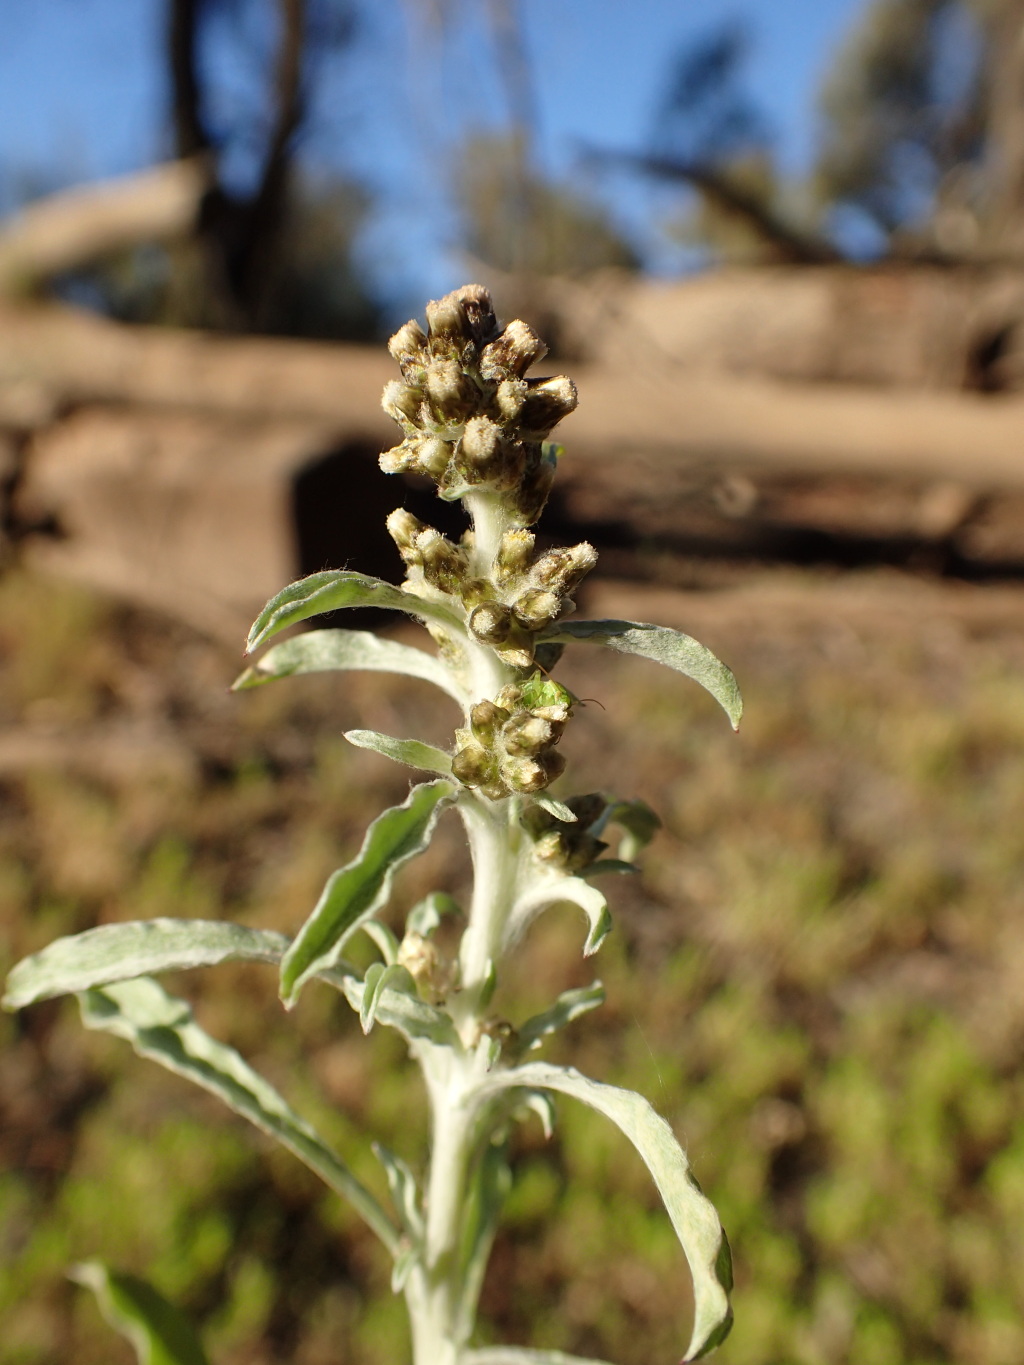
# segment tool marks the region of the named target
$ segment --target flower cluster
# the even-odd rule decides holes
[[[482,701],[471,707],[468,727],[456,731],[457,748],[452,761],[452,773],[466,786],[478,788],[488,797],[495,799],[517,793],[534,793],[546,787],[564,770],[565,761],[555,748],[572,713],[572,695],[555,684],[542,685],[540,697],[535,678],[520,684],[508,684],[493,701]],[[549,698],[543,694],[549,689],[557,694]]]
[[[403,377],[386,385],[382,401],[385,411],[401,426],[406,439],[380,457],[381,468],[388,474],[410,470],[431,476],[445,500],[456,500],[475,488],[504,494],[512,523],[526,528],[541,515],[553,480],[555,456],[544,444],[555,425],[578,405],[575,385],[565,376],[527,380],[526,371],[547,352],[545,345],[526,323],[516,320],[500,331],[489,293],[480,285],[468,285],[427,306],[428,332],[412,319],[391,338],[388,349],[399,364]]]

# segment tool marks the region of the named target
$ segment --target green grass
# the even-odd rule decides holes
[[[718,1357],[728,1365],[1014,1365],[1023,1358],[1024,1082],[1019,1071],[1024,767],[1022,636],[957,626],[798,631],[775,619],[721,626],[711,641],[740,674],[748,710],[739,738],[695,687],[642,663],[580,650],[563,672],[570,688],[601,703],[584,708],[566,740],[577,791],[608,785],[654,804],[666,825],[646,855],[644,879],[608,882],[617,926],[596,960],[580,961],[585,926],[569,914],[543,918],[528,935],[517,976],[498,997],[511,1016],[600,974],[609,1002],[549,1049],[601,1079],[642,1089],[676,1127],[731,1236],[737,1272],[736,1329]],[[376,677],[295,680],[236,697],[224,691],[238,660],[154,618],[113,608],[85,593],[12,574],[0,584],[0,731],[19,725],[60,751],[0,768],[0,966],[62,934],[108,920],[163,914],[228,916],[259,926],[294,930],[373,816],[407,789],[407,773],[338,739],[353,724],[444,742],[454,716],[421,685]],[[84,1033],[66,1002],[0,1021],[0,1360],[5,1365],[98,1365],[132,1358],[64,1270],[92,1255],[150,1277],[194,1317],[219,1365],[372,1365],[405,1358],[406,1331],[375,1244],[309,1174],[182,1084],[140,1062],[111,1040]],[[592,1113],[566,1102],[550,1144],[532,1120],[516,1137],[517,1180],[484,1294],[482,1334],[640,1365],[675,1360],[686,1337],[686,1269],[641,1163]],[[318,1121],[375,1189],[383,1183],[359,1136],[365,1127],[414,1161],[423,1102],[397,1039],[380,1028],[365,1042],[347,1005],[314,989],[286,1019],[265,969],[230,967],[180,980],[207,1028],[233,1043]],[[394,918],[428,889],[467,890],[456,828],[446,819],[435,848],[401,875]],[[111,741],[106,762],[88,758],[97,734]]]

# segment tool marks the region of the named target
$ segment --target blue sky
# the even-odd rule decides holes
[[[746,87],[768,116],[784,166],[797,171],[809,164],[815,139],[815,97],[830,56],[863,10],[865,0],[744,0],[716,5],[700,0],[523,0],[537,108],[538,159],[554,175],[572,171],[581,143],[637,148],[645,144],[665,82],[670,54],[717,23],[736,18],[750,27],[751,44]],[[453,36],[439,43],[410,17],[415,0],[363,0],[359,41],[326,68],[306,157],[314,165],[347,167],[378,194],[379,207],[361,245],[367,267],[401,293],[446,289],[462,272],[450,250],[454,229],[439,187],[446,151],[463,128],[482,119],[498,127],[506,114],[478,2],[461,0],[451,6],[462,16]],[[165,7],[161,0],[3,0],[7,22],[0,52],[0,164],[9,192],[124,172],[158,159],[167,151],[165,86],[159,57]],[[613,186],[594,182],[594,193],[613,194],[619,220],[662,269],[674,264],[652,219],[665,202],[618,178]]]

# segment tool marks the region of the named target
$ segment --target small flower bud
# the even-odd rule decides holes
[[[507,640],[512,628],[512,610],[504,604],[493,602],[484,602],[473,610],[469,618],[469,629],[476,638],[487,644],[496,645],[502,644]]]
[[[417,320],[413,319],[402,326],[389,340],[388,349],[392,357],[401,365],[411,359],[421,359],[425,350],[427,338]]]
[[[524,712],[518,716],[514,716],[503,729],[501,741],[507,753],[514,755],[537,755],[560,737],[560,729],[546,719]]]
[[[441,299],[427,304],[426,311],[431,337],[444,337],[453,340],[461,340],[480,345],[491,340],[497,328],[490,294],[482,285],[469,284]]]
[[[418,390],[398,380],[391,380],[385,386],[381,401],[383,409],[396,421],[405,426],[418,420],[419,410],[422,398]]]
[[[555,751],[548,751],[533,757],[509,758],[503,766],[502,773],[507,783],[513,790],[524,793],[531,793],[544,789],[564,771],[565,759]]]
[[[406,441],[384,452],[379,456],[378,463],[382,471],[389,474],[402,473],[413,467],[416,463],[416,446]]]
[[[495,402],[502,419],[507,423],[515,420],[519,415],[523,407],[528,392],[526,382],[520,379],[505,379],[499,384],[495,396]]]
[[[454,450],[451,444],[437,437],[427,437],[417,442],[415,463],[418,470],[435,479],[441,478],[450,463]]]
[[[506,723],[510,717],[508,711],[488,699],[472,705],[470,712],[470,721],[473,734],[483,741],[492,738],[496,729]]]
[[[425,525],[412,514],[403,508],[397,508],[386,519],[386,528],[404,558],[408,552],[415,554],[415,541],[418,534],[423,531]]]
[[[523,526],[530,526],[538,520],[545,506],[554,478],[554,465],[542,460],[525,474],[515,494],[515,508],[518,518]]]
[[[586,541],[570,548],[562,548],[550,551],[538,558],[531,569],[530,577],[532,581],[561,595],[565,595],[572,591],[587,573],[595,567],[598,558],[596,550]]]
[[[483,468],[494,462],[500,451],[501,429],[491,420],[482,416],[471,418],[467,425],[459,446],[459,451],[462,461],[471,467]]]
[[[417,535],[415,544],[423,565],[424,575],[430,583],[446,592],[455,590],[467,567],[465,556],[461,551],[434,528],[426,527]]]
[[[471,610],[475,607],[492,600],[492,586],[486,579],[478,578],[466,578],[460,586],[460,592],[464,605]]]
[[[494,565],[496,581],[500,584],[505,584],[525,573],[529,567],[535,547],[535,536],[526,529],[516,529],[505,533],[502,537]]]
[[[563,600],[560,595],[547,589],[538,588],[530,590],[518,598],[514,605],[515,618],[528,630],[536,631],[542,629],[556,619],[563,609]]]
[[[503,333],[486,347],[481,356],[480,369],[484,378],[499,379],[509,375],[522,377],[533,363],[541,359],[547,352],[547,347],[529,325],[519,319],[508,324]]]
[[[452,773],[459,782],[468,787],[479,787],[493,778],[493,759],[486,749],[476,741],[470,741],[456,752],[452,760]]]
[[[397,963],[409,972],[422,995],[434,1003],[444,998],[451,984],[449,969],[436,945],[428,938],[414,931],[407,931],[401,942],[397,956]]]
[[[522,431],[535,436],[546,436],[559,421],[573,411],[579,402],[575,384],[567,376],[557,376],[552,378],[528,382],[528,391],[519,420]]]
[[[426,391],[436,414],[440,420],[455,425],[460,424],[473,409],[479,398],[479,392],[472,380],[455,360],[434,360],[426,370],[425,381]]]

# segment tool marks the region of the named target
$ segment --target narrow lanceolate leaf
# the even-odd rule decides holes
[[[258,686],[274,679],[315,672],[347,670],[378,671],[403,674],[433,683],[462,705],[466,699],[464,691],[443,661],[425,651],[377,636],[370,632],[341,629],[312,630],[275,646],[242,673],[233,685],[233,690],[241,690]]]
[[[438,1046],[460,1048],[460,1040],[450,1017],[442,1010],[404,992],[391,989],[385,986],[380,991],[374,1005],[374,1020],[401,1033],[410,1043],[424,1041]],[[353,1009],[362,1016],[363,1002],[367,988],[363,982],[353,977],[347,977],[338,983]],[[332,981],[331,974],[324,978]]]
[[[462,1339],[469,1337],[474,1329],[479,1298],[501,1211],[511,1186],[511,1171],[508,1163],[506,1143],[486,1141],[470,1174],[463,1212],[461,1241],[459,1251],[459,1328]]]
[[[327,570],[312,575],[287,586],[267,603],[251,628],[246,645],[247,652],[251,652],[284,628],[323,613],[350,607],[374,607],[401,611],[420,619],[433,621],[461,629],[463,624],[453,611],[439,603],[428,601],[377,578],[346,570]]]
[[[132,1275],[113,1271],[98,1261],[90,1261],[71,1268],[70,1278],[91,1290],[106,1321],[132,1345],[140,1365],[208,1365],[208,1359],[196,1334],[183,1315],[148,1283]]]
[[[399,964],[386,965],[382,963],[374,963],[368,969],[365,976],[363,993],[359,1008],[360,1024],[364,1034],[368,1034],[372,1029],[376,1016],[377,1010],[385,990],[389,989],[393,992],[415,996],[416,992],[415,982],[407,969]]]
[[[667,1123],[642,1096],[630,1091],[594,1082],[573,1069],[536,1062],[505,1071],[496,1070],[482,1083],[483,1096],[500,1089],[519,1086],[552,1090],[576,1098],[611,1120],[634,1145],[653,1177],[690,1266],[694,1289],[695,1316],[691,1339],[683,1361],[694,1361],[718,1345],[728,1333],[733,1318],[728,1297],[732,1287],[731,1260],[727,1241],[716,1212],[693,1179],[686,1156]]]
[[[84,1024],[89,1028],[105,1031],[127,1040],[138,1054],[199,1085],[295,1154],[336,1192],[348,1199],[393,1255],[398,1245],[397,1231],[378,1202],[304,1119],[294,1112],[280,1094],[233,1049],[211,1038],[197,1025],[187,1004],[167,994],[155,980],[144,977],[90,990],[78,996]]]
[[[318,972],[336,966],[347,939],[361,923],[386,903],[396,870],[428,847],[440,810],[454,798],[455,790],[451,781],[439,780],[414,787],[405,803],[387,810],[370,825],[357,858],[331,875],[313,911],[285,955],[281,965],[281,999],[291,1009],[306,981]]]
[[[484,1348],[466,1350],[460,1356],[460,1365],[608,1365],[608,1362],[592,1358],[585,1358],[557,1351],[536,1350],[515,1346],[492,1346]]]
[[[413,739],[400,739],[370,730],[351,730],[344,733],[344,738],[357,747],[377,752],[395,761],[415,769],[447,775],[451,773],[452,761],[450,755],[432,745]]]
[[[734,728],[738,728],[743,708],[738,685],[732,671],[709,650],[691,637],[663,626],[619,620],[571,621],[556,624],[540,638],[546,641],[563,643],[580,642],[594,643],[625,653],[634,654],[665,665],[691,678],[705,688],[722,706]]]
[[[16,965],[9,974],[3,1005],[15,1010],[37,1001],[143,975],[213,965],[232,959],[279,963],[290,941],[283,935],[214,921],[159,919],[105,925],[57,940]]]
[[[611,927],[611,919],[606,900],[599,890],[579,877],[539,872],[530,882],[517,899],[510,915],[506,932],[506,947],[517,940],[536,916],[543,910],[563,903],[577,906],[584,911],[588,921],[588,932],[583,954],[588,957],[598,950]]]
[[[575,823],[578,819],[577,815],[565,804],[552,797],[547,792],[541,792],[534,795],[533,800],[547,812],[560,821],[567,823]]]
[[[544,1037],[559,1030],[575,1019],[604,1003],[605,993],[602,982],[596,981],[589,986],[563,992],[549,1009],[528,1019],[518,1029],[520,1047],[524,1052],[539,1045]]]

